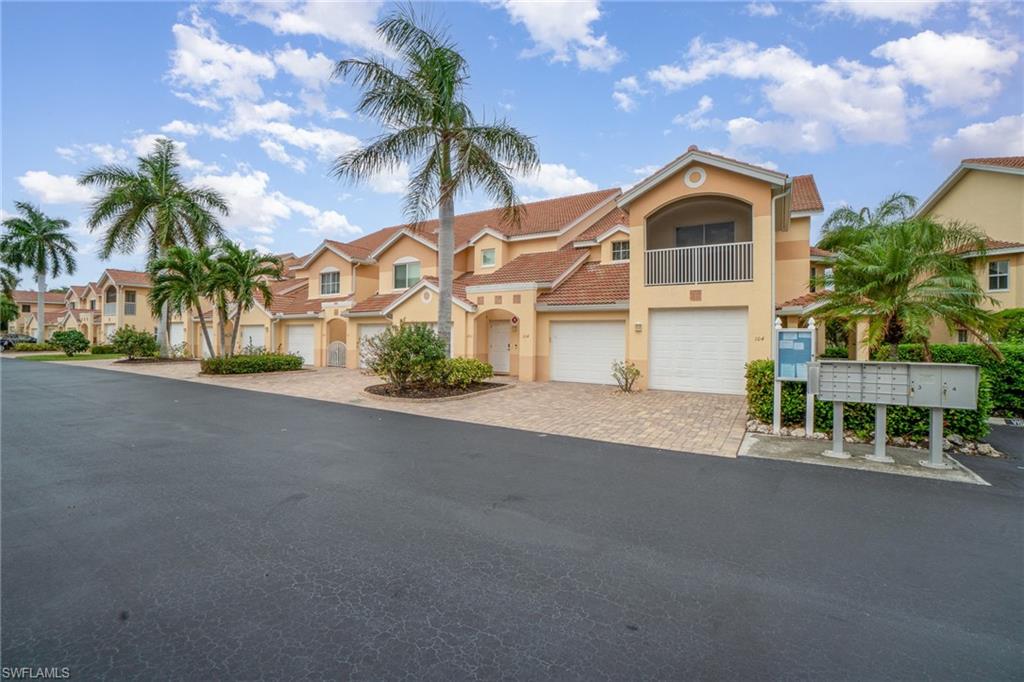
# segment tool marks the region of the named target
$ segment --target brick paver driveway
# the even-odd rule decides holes
[[[740,396],[654,391],[625,395],[608,386],[551,382],[521,383],[511,389],[455,401],[427,402],[387,401],[370,396],[362,389],[381,380],[350,369],[326,368],[287,373],[226,377],[198,376],[198,363],[165,363],[145,365],[127,365],[107,360],[79,362],[74,364],[226,386],[243,389],[386,409],[441,418],[669,450],[735,457],[745,429],[745,399]]]

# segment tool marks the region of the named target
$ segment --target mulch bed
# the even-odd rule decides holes
[[[197,362],[199,361],[192,358],[131,358],[133,359],[125,358],[113,361],[118,364],[154,364],[167,363],[190,362]]]
[[[473,384],[465,388],[458,388],[430,385],[411,385],[403,389],[390,384],[382,384],[372,385],[365,388],[367,392],[377,395],[396,398],[415,399],[424,399],[424,400],[462,396],[505,386],[505,384],[493,382],[483,382],[481,383]]]

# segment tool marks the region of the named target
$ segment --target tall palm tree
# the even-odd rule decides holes
[[[268,283],[270,279],[277,280],[283,276],[283,263],[279,257],[263,254],[254,249],[243,249],[234,242],[224,241],[220,246],[216,260],[215,281],[216,288],[230,295],[234,307],[230,345],[225,347],[225,355],[232,355],[237,342],[241,315],[252,309],[258,296],[266,307],[273,301],[273,293]]]
[[[957,255],[966,251],[984,253],[985,236],[975,228],[957,223],[942,224],[924,216],[877,227],[867,238],[842,248],[833,264],[832,274],[818,280],[819,288],[826,290],[814,315],[823,320],[842,320],[852,332],[858,319],[868,320],[867,341],[873,351],[888,344],[890,359],[896,359],[899,343],[918,342],[923,343],[926,360],[931,360],[928,338],[932,323],[938,320],[946,323],[950,329],[966,329],[999,358],[1001,353],[987,340],[996,327],[993,315],[979,306],[992,299],[984,293],[969,262]]]
[[[360,182],[408,164],[414,168],[403,205],[410,222],[418,223],[437,209],[440,227],[438,236],[439,288],[438,334],[450,348],[453,267],[455,198],[479,188],[505,209],[506,219],[513,224],[521,219],[522,208],[513,178],[533,172],[539,163],[533,140],[502,119],[489,123],[477,121],[463,95],[469,80],[468,64],[444,30],[423,25],[412,10],[404,7],[385,17],[377,27],[378,34],[399,59],[399,66],[374,58],[338,60],[332,76],[351,79],[361,91],[357,112],[377,119],[387,131],[365,146],[338,157],[333,167],[334,176]]]
[[[71,223],[65,219],[48,217],[37,207],[27,202],[15,202],[16,209],[21,215],[7,219],[2,223],[6,230],[0,238],[0,251],[12,266],[29,268],[35,272],[37,284],[37,299],[38,341],[45,341],[45,300],[47,271],[53,278],[63,274],[73,274],[76,269],[75,253],[77,248],[67,233]]]
[[[186,314],[193,309],[200,320],[201,329],[211,357],[215,355],[213,344],[202,309],[202,302],[209,290],[215,265],[212,249],[205,245],[194,251],[185,247],[173,246],[168,248],[166,254],[149,262],[148,269],[152,284],[148,297],[153,311],[166,309]]]
[[[212,188],[190,186],[182,179],[176,150],[173,141],[164,138],[156,140],[152,153],[138,159],[136,170],[117,165],[107,165],[87,171],[78,180],[83,185],[101,187],[103,192],[92,205],[88,223],[90,230],[104,229],[100,250],[100,258],[108,258],[113,252],[132,253],[141,240],[146,244],[149,260],[164,256],[172,246],[187,246],[198,248],[208,244],[211,239],[223,237],[223,230],[216,215],[227,216],[229,208],[224,198]],[[169,309],[165,305],[161,310],[161,323],[157,333],[163,357],[169,354]]]
[[[819,248],[834,251],[840,251],[845,248],[863,242],[869,238],[873,231],[890,224],[907,220],[913,215],[918,200],[910,194],[896,192],[885,199],[875,208],[863,207],[858,211],[846,206],[835,209],[822,225],[822,236],[818,244]]]

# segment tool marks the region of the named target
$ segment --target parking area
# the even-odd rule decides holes
[[[75,363],[80,365],[263,392],[378,408],[460,421],[676,451],[731,457],[736,456],[745,431],[746,405],[742,396],[652,390],[626,395],[609,386],[553,382],[517,383],[514,388],[455,401],[429,402],[385,401],[371,396],[362,389],[381,380],[352,369],[330,368],[310,369],[298,372],[222,377],[207,377],[198,375],[198,363],[164,363],[133,365],[109,361]]]

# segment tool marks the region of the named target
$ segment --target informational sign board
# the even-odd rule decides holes
[[[777,336],[777,344],[776,381],[806,381],[808,364],[814,359],[814,331],[809,329],[783,329],[775,329]]]

